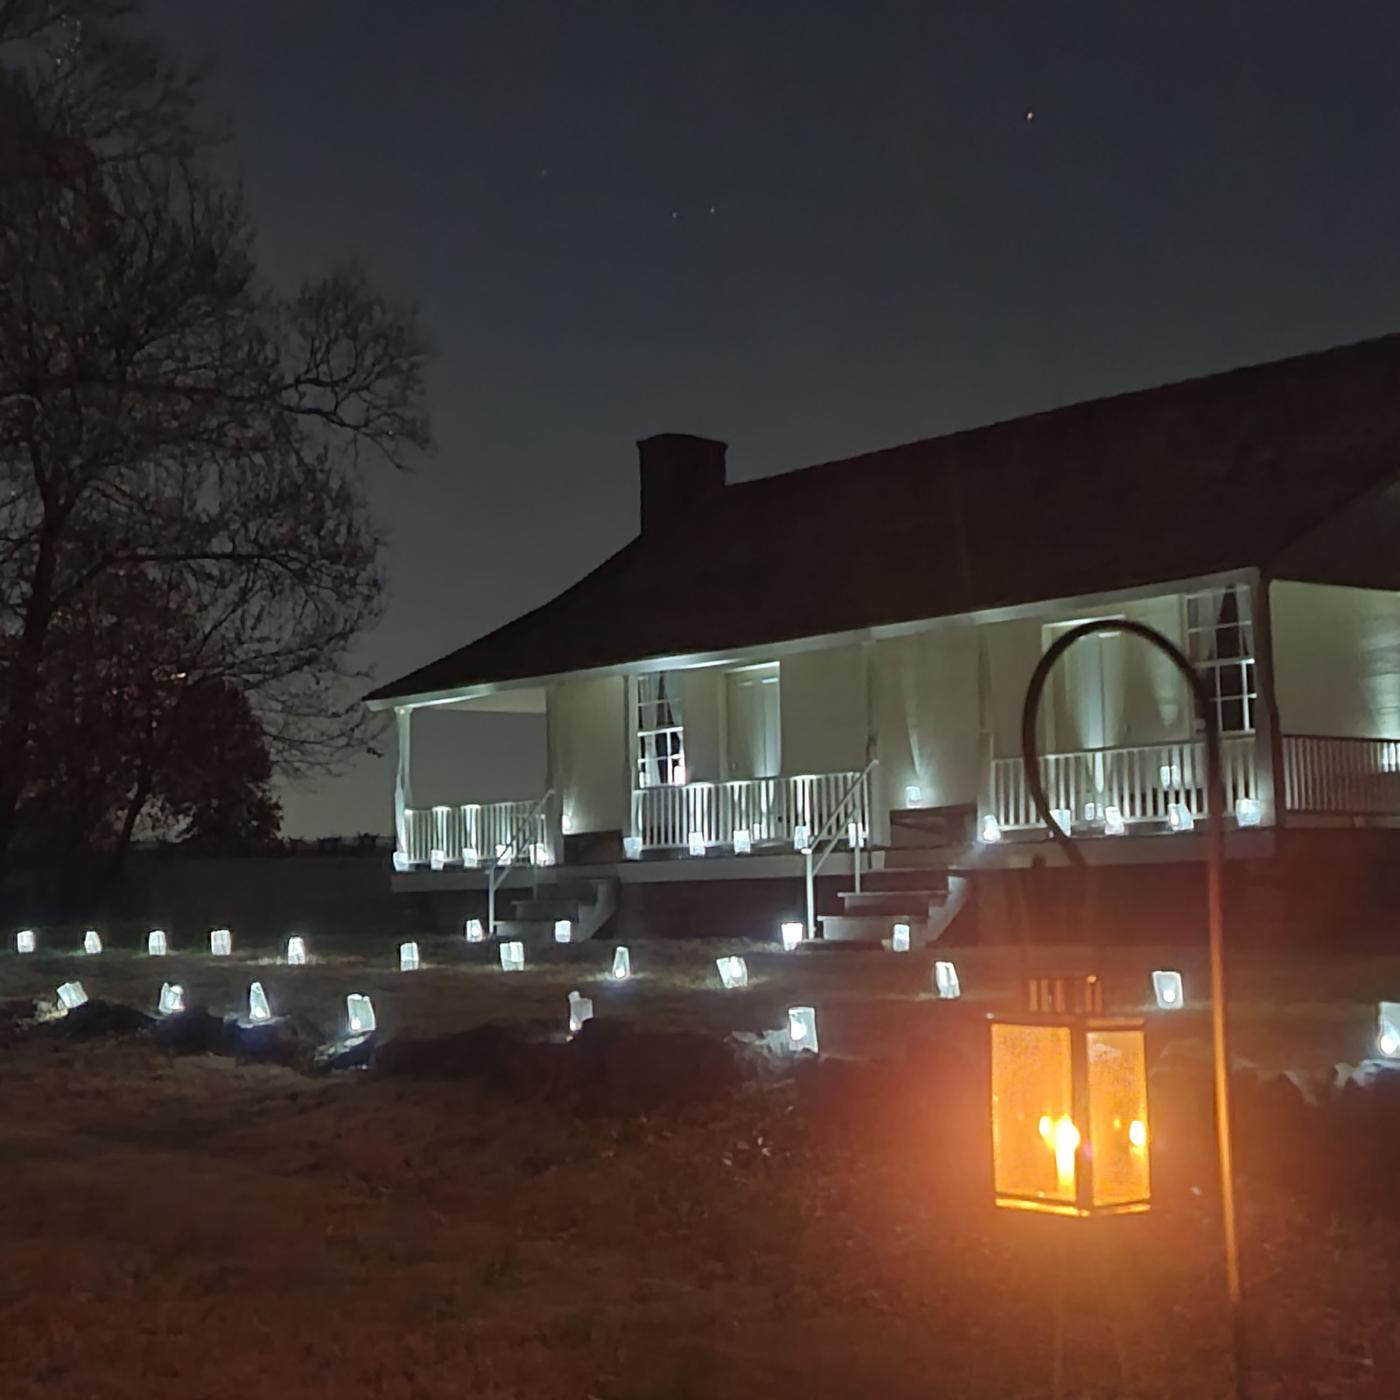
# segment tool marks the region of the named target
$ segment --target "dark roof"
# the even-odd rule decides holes
[[[1183,579],[1253,566],[1265,569],[1318,526],[1396,476],[1400,461],[1400,333],[1368,342],[1109,398],[736,484],[674,525],[635,539],[558,597],[480,639],[373,692],[369,699],[382,700],[625,663],[657,656],[702,653]],[[1400,535],[1386,547],[1400,558]]]

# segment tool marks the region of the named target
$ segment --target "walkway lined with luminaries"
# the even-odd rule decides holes
[[[530,1019],[550,1018],[541,998],[554,994],[559,1036],[569,1036],[581,1025],[571,993],[591,1001],[594,1018],[693,1024],[720,1034],[743,1033],[773,1048],[859,1057],[938,1027],[926,1008],[958,1005],[975,1017],[1025,1010],[1021,956],[1011,950],[911,947],[908,927],[894,920],[882,945],[827,944],[806,938],[801,922],[776,923],[771,943],[572,940],[565,920],[549,941],[531,946],[519,938],[489,938],[475,917],[464,920],[456,934],[390,941],[379,959],[360,944],[334,940],[324,949],[308,933],[289,933],[273,948],[224,926],[176,937],[167,929],[14,930],[9,960],[0,957],[4,995],[31,994],[39,1016],[62,1014],[71,999],[121,1002],[160,1020],[199,1009],[252,1026],[275,1024],[290,1013],[327,1027],[326,1042],[333,1045],[371,1020],[376,1035],[447,1029],[483,1019],[509,1018],[522,1001],[503,987],[520,985]],[[1106,980],[1114,985],[1109,1005],[1121,1012],[1179,1023],[1190,1034],[1205,986],[1199,956],[1185,958],[1187,969],[1153,963],[1151,954],[1120,950]],[[1325,1047],[1307,1047],[1313,1058],[1354,1063],[1400,1060],[1399,976],[1378,983],[1376,1001],[1339,1011]],[[1297,1057],[1280,1041],[1246,1059],[1289,1065]],[[164,973],[146,979],[137,970],[157,958]],[[499,994],[490,993],[493,976],[508,975]],[[1056,967],[1056,952],[1036,955],[1047,968]],[[1248,1045],[1250,1012],[1241,1026]],[[80,961],[80,978],[65,970]],[[40,983],[39,968],[54,970]]]

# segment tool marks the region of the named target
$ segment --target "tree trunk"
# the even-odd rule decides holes
[[[39,536],[38,549],[23,628],[14,664],[10,672],[10,690],[6,712],[0,722],[0,878],[6,873],[15,829],[17,806],[28,776],[28,743],[39,687],[43,654],[52,613],[52,596],[57,564],[57,531],[47,520]]]

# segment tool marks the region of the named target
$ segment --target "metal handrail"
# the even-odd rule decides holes
[[[848,813],[852,797],[862,790],[879,760],[873,757],[850,784],[814,837],[810,838],[803,850],[805,863],[806,903],[806,936],[809,940],[815,936],[815,877],[840,839],[840,822]],[[869,834],[862,833],[857,821],[857,840],[852,852],[854,885],[857,893],[861,888],[861,851]],[[816,849],[825,839],[828,843],[819,858],[814,859]],[[828,838],[828,831],[834,824],[836,828]]]
[[[555,790],[551,787],[531,807],[518,824],[510,840],[504,848],[504,856],[500,851],[496,852],[488,869],[488,936],[493,936],[496,928],[495,901],[496,890],[509,873],[514,856],[518,851],[521,837],[555,795]]]

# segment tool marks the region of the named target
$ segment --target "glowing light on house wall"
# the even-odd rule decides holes
[[[749,828],[737,828],[733,834],[733,847],[735,855],[749,855],[752,850],[752,835]]]
[[[571,1034],[577,1034],[585,1022],[593,1018],[593,1003],[591,999],[583,996],[576,990],[569,993],[569,1028]]]
[[[724,989],[729,990],[748,987],[748,972],[745,958],[738,956],[724,956],[716,959],[716,966]]]
[[[615,949],[611,974],[614,980],[627,980],[631,974],[630,952],[627,946],[619,946]]]
[[[633,834],[624,837],[623,841],[624,857],[630,860],[640,859],[642,852],[642,838],[638,835]]]
[[[1235,809],[1235,819],[1238,826],[1243,827],[1251,827],[1258,826],[1262,819],[1262,809],[1258,799],[1242,797],[1236,800]]]
[[[781,924],[780,929],[780,935],[783,948],[787,951],[794,951],[805,939],[805,926],[800,922],[789,921]]]
[[[955,964],[951,961],[940,960],[934,963],[934,985],[938,996],[942,999],[955,999],[960,997],[960,983]]]
[[[509,941],[499,944],[499,952],[501,968],[505,972],[519,972],[525,969],[525,950],[523,941]]]
[[[571,920],[555,920],[553,928],[554,940],[556,944],[567,944],[572,941],[573,933],[573,924]]]
[[[307,949],[304,937],[297,935],[293,935],[288,938],[286,950],[286,963],[291,966],[304,966],[308,963]]]
[[[167,956],[168,946],[167,936],[164,930],[155,929],[148,931],[147,940],[147,956]]]
[[[999,823],[994,815],[988,814],[982,818],[979,830],[979,841],[988,844],[993,844],[1001,841],[1002,833]]]
[[[349,1033],[353,1035],[368,1034],[376,1029],[377,1022],[371,998],[367,995],[351,993],[346,996],[347,1022]]]
[[[58,998],[65,1012],[70,1012],[88,1001],[87,995],[80,981],[75,980],[64,983],[58,987],[57,992]]]
[[[88,929],[84,935],[83,952],[87,955],[93,955],[100,954],[103,950],[103,943],[99,931]]]
[[[468,943],[480,943],[485,941],[485,932],[483,922],[480,918],[468,918],[465,922],[465,938]]]
[[[29,929],[24,929],[17,932],[15,939],[16,952],[20,954],[32,954],[36,951],[37,942],[35,932]]]
[[[893,925],[891,932],[891,950],[897,952],[909,952],[911,945],[911,930],[909,924],[900,922]]]
[[[790,1048],[794,1051],[804,1051],[819,1052],[815,1008],[808,1006],[791,1007],[788,1012],[788,1028]]]
[[[1126,830],[1125,822],[1120,809],[1114,805],[1106,805],[1103,810],[1105,836],[1120,836],[1125,834]]]
[[[231,955],[232,940],[231,931],[225,928],[211,930],[209,937],[211,956],[224,957]]]
[[[419,944],[415,941],[407,941],[400,944],[399,951],[399,970],[406,973],[420,970],[421,966]]]
[[[921,786],[914,784],[905,786],[905,803],[907,808],[919,808],[923,806],[924,796]]]
[[[1378,1005],[1377,1032],[1376,1042],[1379,1054],[1385,1059],[1400,1059],[1400,1002],[1383,1002]]]
[[[1152,974],[1152,982],[1155,1000],[1159,1009],[1168,1010],[1180,1010],[1184,1005],[1184,988],[1182,974],[1175,970],[1155,970]]]
[[[248,996],[248,1020],[255,1023],[268,1022],[271,1018],[271,1012],[269,1002],[265,991],[260,981],[254,981],[249,985]]]
[[[183,987],[179,984],[163,982],[158,999],[158,1012],[162,1015],[172,1015],[182,1013],[185,1009],[185,999]]]

